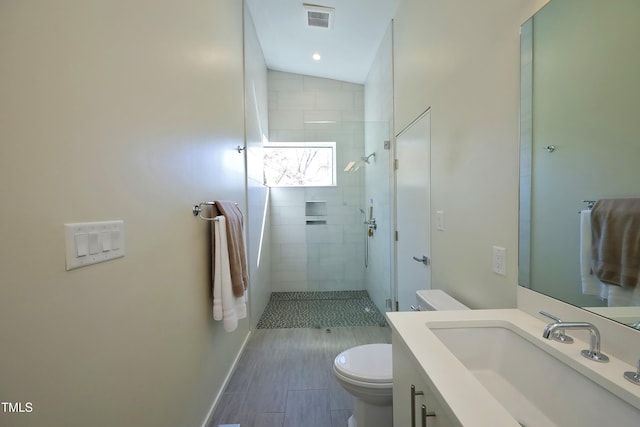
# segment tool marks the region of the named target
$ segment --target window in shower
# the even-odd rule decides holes
[[[275,142],[265,144],[264,149],[264,172],[265,184],[272,187],[296,187],[319,186],[336,186],[336,142],[299,142],[289,143]]]

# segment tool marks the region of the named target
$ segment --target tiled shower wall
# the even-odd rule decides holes
[[[276,142],[336,141],[337,187],[309,187],[305,188],[273,187],[271,193],[271,234],[272,291],[304,291],[359,290],[364,289],[364,231],[363,218],[360,209],[364,207],[364,185],[363,168],[354,173],[346,173],[342,171],[349,161],[358,159],[364,155],[364,104],[363,85],[275,71],[268,71],[269,111],[269,141]],[[316,225],[306,225],[305,205],[306,201],[326,201],[326,224]],[[331,123],[316,123],[324,120]]]

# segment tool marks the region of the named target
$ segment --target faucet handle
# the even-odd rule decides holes
[[[574,342],[573,338],[569,336],[564,333],[564,329],[559,329],[558,331],[553,333],[551,339],[561,343],[570,344]],[[560,318],[544,311],[539,311],[539,315],[540,314],[556,322],[563,322]]]
[[[556,322],[561,322],[561,319],[547,312],[541,310],[539,313],[540,314]]]
[[[630,371],[628,371],[624,373],[624,378],[633,383],[637,385],[640,385],[640,361],[639,359],[637,366],[637,370],[636,372]]]

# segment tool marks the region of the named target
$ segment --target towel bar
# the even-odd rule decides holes
[[[201,212],[203,211],[202,206],[214,206],[216,203],[212,201],[208,201],[210,202],[202,202],[198,204],[195,204],[192,209],[193,216],[199,216],[201,219],[209,221],[217,221],[217,218],[211,218],[202,216]],[[239,204],[235,203],[236,207]]]

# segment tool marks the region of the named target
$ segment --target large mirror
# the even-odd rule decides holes
[[[640,0],[552,0],[522,26],[521,146],[520,207],[520,285],[630,325],[640,321],[640,288],[634,300],[607,299],[606,291],[596,292],[584,283],[580,259],[584,243],[581,236],[581,211],[589,209],[587,201],[609,198],[640,197]]]

